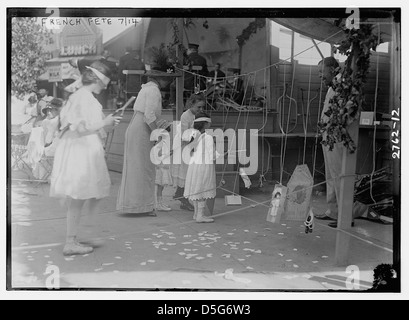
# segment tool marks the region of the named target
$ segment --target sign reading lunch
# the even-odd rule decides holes
[[[60,56],[79,56],[90,55],[94,55],[98,54],[97,50],[97,46],[94,44],[88,45],[90,44],[84,44],[82,45],[75,45],[65,46],[61,47],[60,52]]]

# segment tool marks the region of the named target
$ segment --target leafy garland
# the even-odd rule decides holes
[[[241,35],[237,36],[236,40],[240,48],[241,47],[242,47],[251,36],[253,34],[257,33],[258,30],[264,28],[266,24],[266,19],[264,18],[257,18],[252,22],[242,31]]]
[[[352,154],[356,150],[357,146],[347,131],[347,127],[358,118],[360,109],[364,100],[364,95],[363,91],[367,78],[369,72],[371,49],[375,51],[377,46],[382,42],[373,32],[374,26],[369,24],[361,24],[359,29],[345,29],[346,38],[337,49],[342,54],[347,56],[344,69],[341,75],[340,81],[334,81],[332,86],[335,92],[334,96],[329,102],[329,106],[328,111],[324,113],[328,118],[327,122],[322,120],[318,123],[319,132],[323,137],[322,144],[332,150],[335,144],[342,141],[344,145]]]

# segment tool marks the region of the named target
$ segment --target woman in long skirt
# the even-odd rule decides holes
[[[151,160],[150,153],[154,145],[150,138],[152,131],[158,128],[157,124],[160,119],[162,108],[162,99],[160,88],[166,87],[173,79],[174,74],[168,73],[164,69],[159,67],[148,72],[148,82],[142,86],[134,105],[134,114],[125,134],[124,157],[122,179],[117,200],[117,210],[123,213],[144,213],[151,216],[156,216],[154,211],[155,179],[156,172],[155,165]]]

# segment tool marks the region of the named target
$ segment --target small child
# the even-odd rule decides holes
[[[154,155],[158,155],[155,162],[160,163],[155,166],[156,171],[155,186],[156,191],[155,204],[155,209],[158,211],[164,211],[168,212],[172,210],[171,208],[166,205],[163,201],[163,190],[165,186],[173,186],[173,181],[170,169],[170,161],[168,158],[171,156],[170,148],[166,144],[163,139],[163,136],[160,135],[157,142],[154,147]],[[168,130],[169,127],[167,122],[164,121],[163,124],[161,121],[158,125],[159,129],[163,129]]]
[[[215,198],[216,194],[216,174],[214,161],[217,156],[215,149],[213,137],[205,132],[205,130],[210,128],[211,122],[211,118],[205,113],[201,112],[196,115],[193,128],[198,131],[194,142],[192,142],[192,147],[194,150],[193,156],[191,157],[187,173],[184,193],[184,197],[194,202],[194,214],[193,219],[200,223],[205,223],[214,222],[214,219],[210,218],[204,216],[204,210],[206,206],[206,200]]]

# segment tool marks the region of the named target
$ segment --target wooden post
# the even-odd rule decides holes
[[[176,121],[179,121],[183,112],[184,106],[183,101],[184,79],[184,74],[182,71],[182,76],[176,78]],[[182,50],[183,40],[183,18],[178,18],[178,35],[179,43],[176,52],[178,64],[179,69],[183,69],[183,54]]]
[[[344,147],[342,158],[342,165],[340,183],[340,196],[338,200],[338,215],[337,228],[340,230],[347,230],[351,228],[352,219],[355,177],[357,154],[357,150],[353,153],[351,153]],[[350,236],[342,232],[338,231],[337,234],[336,241],[335,264],[339,266],[343,266],[348,265],[348,258],[350,242]],[[358,137],[359,123],[358,120],[349,126],[349,131],[355,142],[358,146]]]

